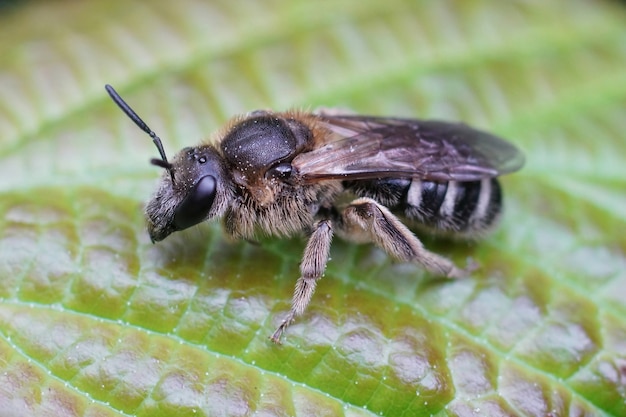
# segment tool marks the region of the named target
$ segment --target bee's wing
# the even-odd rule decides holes
[[[320,114],[319,125],[328,132],[321,143],[317,141],[315,149],[297,155],[292,164],[303,182],[313,182],[325,179],[367,179],[389,177],[413,177],[434,181],[472,181],[495,176],[518,170],[524,163],[523,154],[513,145],[493,135],[473,129],[464,124],[409,119]]]

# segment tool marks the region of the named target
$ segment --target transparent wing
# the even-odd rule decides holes
[[[361,116],[320,114],[320,126],[327,130],[323,143],[317,143],[314,150],[298,154],[292,163],[303,182],[313,182],[325,179],[365,179],[391,177],[414,177],[434,181],[472,181],[500,175],[518,170],[524,164],[524,156],[515,146],[493,135],[472,128],[464,124],[437,121]]]

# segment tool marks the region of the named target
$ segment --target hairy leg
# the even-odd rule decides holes
[[[301,276],[297,281],[293,297],[291,309],[287,316],[271,337],[270,339],[276,343],[280,343],[280,337],[297,316],[301,315],[305,310],[310,301],[315,289],[317,282],[323,274],[328,260],[331,242],[332,242],[333,232],[330,220],[320,220],[316,225],[314,230],[307,243],[300,266]]]
[[[342,231],[348,238],[352,235],[357,236],[360,241],[368,240],[376,244],[396,259],[407,262],[417,262],[431,273],[452,278],[460,278],[468,275],[471,269],[461,269],[457,267],[448,259],[427,250],[416,236],[394,215],[388,209],[369,198],[360,198],[355,200],[344,210],[342,218]]]
[[[455,278],[467,276],[473,268],[459,269],[448,259],[427,250],[415,235],[394,215],[386,208],[370,198],[358,198],[345,208],[340,219],[336,224],[347,238],[362,242],[373,242],[393,257],[404,262],[416,262],[433,274]],[[323,220],[318,222],[306,246],[300,267],[301,275],[296,284],[290,312],[270,338],[274,343],[280,343],[280,338],[288,326],[293,322],[295,318],[303,313],[308,305],[314,292],[317,282],[323,274],[327,263],[333,232],[331,220]]]

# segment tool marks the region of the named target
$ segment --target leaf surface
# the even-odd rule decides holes
[[[32,2],[3,6],[0,22],[0,409],[9,415],[120,416],[471,416],[626,416],[626,80],[626,10],[618,2],[356,1],[251,1],[95,2]],[[111,83],[163,140],[168,154],[211,137],[230,117],[256,109],[339,107],[365,114],[460,120],[507,138],[525,151],[528,165],[518,173],[503,178],[507,211],[499,228],[483,240],[470,244],[423,238],[427,247],[462,264],[469,257],[481,265],[471,278],[455,281],[433,279],[416,266],[394,263],[378,249],[334,241],[329,266],[309,309],[288,331],[281,347],[267,340],[288,310],[304,240],[261,239],[260,245],[227,241],[218,224],[201,225],[152,246],[145,232],[142,209],[161,172],[147,163],[157,150],[108,98],[103,84]]]

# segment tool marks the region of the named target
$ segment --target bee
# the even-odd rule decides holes
[[[110,86],[106,84],[106,89],[113,100],[139,128],[150,135],[160,154],[160,159],[152,158],[151,163],[164,169],[159,185],[145,209],[148,232],[153,243],[207,220],[221,218],[225,232],[233,238],[251,240],[260,235],[287,237],[299,234],[308,235],[290,310],[270,339],[277,344],[288,326],[304,312],[326,267],[333,235],[359,243],[373,243],[399,261],[417,263],[434,275],[456,278],[467,276],[474,267],[460,268],[448,259],[427,250],[418,238],[400,219],[417,228],[458,237],[476,237],[491,229],[500,217],[502,205],[502,192],[497,177],[520,169],[524,162],[523,154],[513,145],[495,136],[459,123],[401,118],[341,114],[331,110],[310,113],[299,111],[276,112],[260,110],[233,119],[222,131],[217,141],[184,148],[169,161],[159,138]]]

